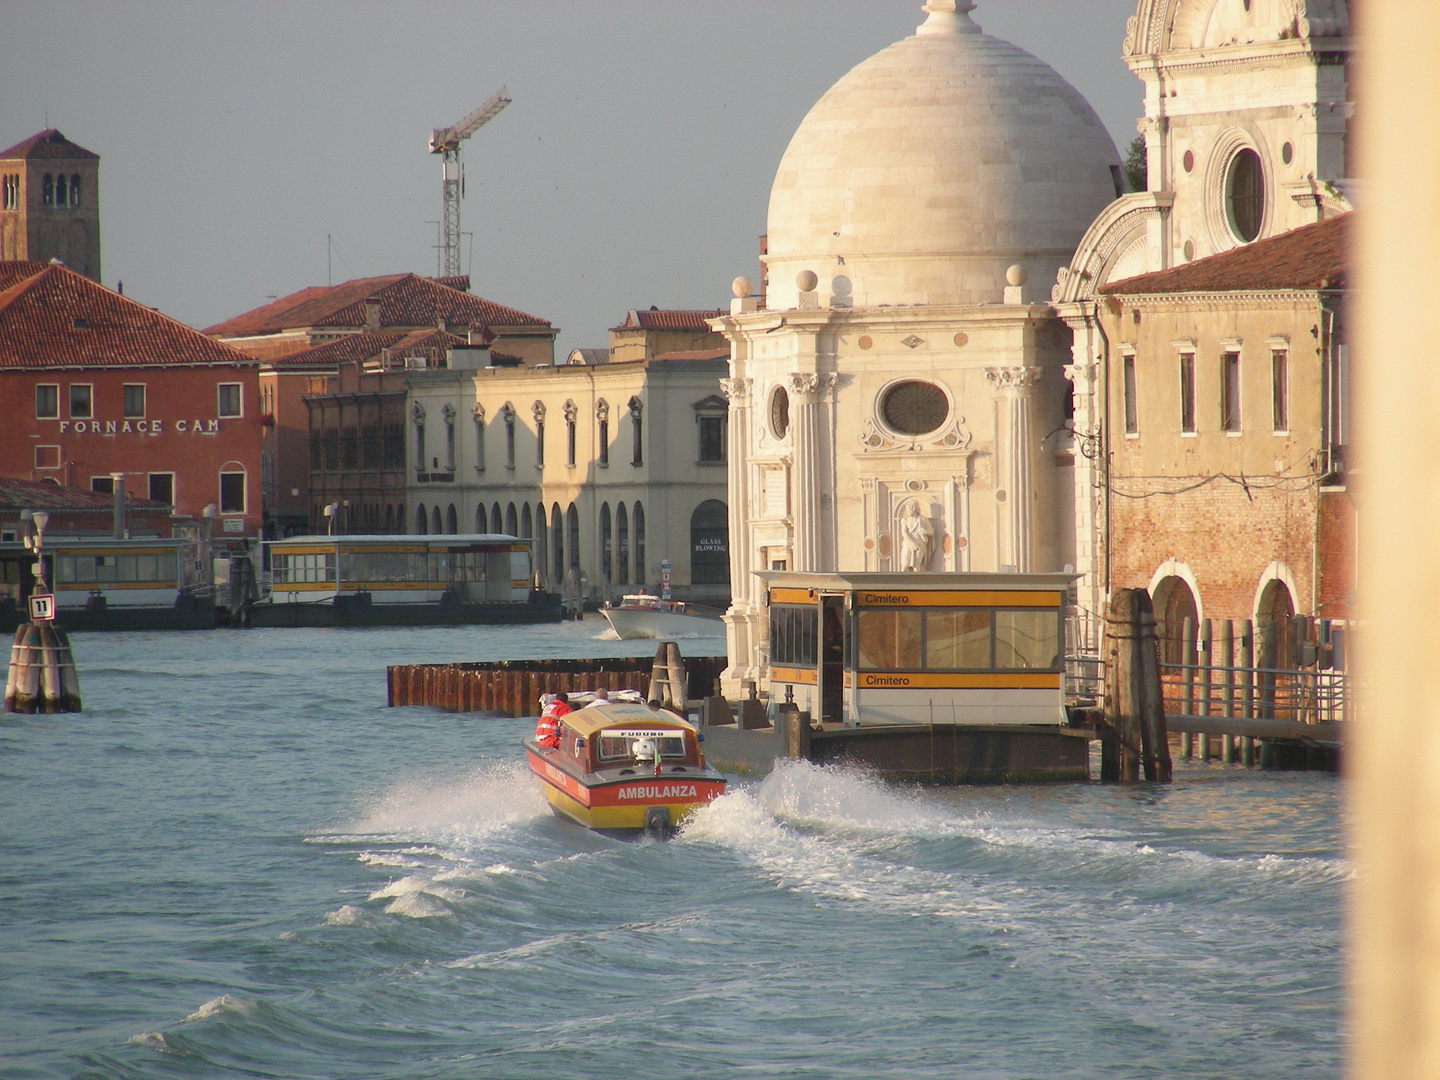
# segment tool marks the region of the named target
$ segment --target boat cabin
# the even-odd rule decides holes
[[[371,604],[500,603],[528,601],[531,588],[531,541],[501,534],[466,535],[354,535],[293,537],[268,543],[273,603],[323,603],[344,595],[368,594]]]
[[[790,702],[824,722],[854,727],[862,724],[1055,725],[1066,723],[1064,703],[1064,617],[1073,574],[965,573],[814,573],[770,571],[757,574],[766,582],[769,613],[769,690],[771,705]]]
[[[654,773],[655,756],[658,752],[662,773],[680,772],[703,768],[696,729],[677,717],[662,717],[645,704],[622,702],[596,702],[561,717],[561,753],[576,762],[583,773],[593,773],[611,769],[648,774]]]

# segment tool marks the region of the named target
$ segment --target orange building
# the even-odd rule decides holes
[[[55,263],[0,262],[0,475],[110,493],[118,473],[129,495],[169,505],[179,517],[214,517],[217,535],[234,539],[257,534],[263,521],[258,361]]]

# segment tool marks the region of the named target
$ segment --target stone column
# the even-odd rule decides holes
[[[814,373],[792,373],[786,382],[790,397],[793,454],[791,514],[794,522],[793,569],[804,573],[826,570],[823,560],[823,536],[825,529],[825,517],[822,512],[823,470],[819,397],[820,376]]]
[[[986,374],[996,394],[997,485],[996,489],[998,538],[997,560],[1002,565],[1012,565],[1022,574],[1032,569],[1031,549],[1033,506],[1033,462],[1035,437],[1033,432],[1034,386],[1044,374],[1039,367],[986,368]]]
[[[728,525],[732,602],[725,615],[729,664],[722,676],[722,690],[729,697],[739,697],[741,680],[758,678],[758,670],[755,660],[755,646],[758,641],[751,623],[756,613],[765,611],[756,594],[759,582],[753,576],[753,543],[748,524],[748,509],[751,503],[749,460],[750,453],[752,408],[751,397],[752,380],[748,378],[720,379],[721,388],[729,403],[728,428]]]
[[[1077,584],[1077,599],[1082,610],[1081,621],[1086,627],[1087,647],[1099,647],[1097,619],[1106,601],[1104,574],[1105,547],[1101,459],[1102,447],[1101,430],[1103,403],[1100,399],[1100,372],[1094,306],[1086,302],[1087,315],[1080,319],[1066,319],[1073,332],[1072,363],[1064,367],[1065,376],[1074,384],[1072,426],[1074,452],[1075,571],[1082,576]]]

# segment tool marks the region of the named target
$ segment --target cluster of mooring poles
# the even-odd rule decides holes
[[[1142,772],[1147,781],[1169,782],[1173,777],[1160,675],[1158,643],[1153,607],[1147,589],[1126,588],[1113,591],[1106,618],[1104,717],[1108,728],[1101,738],[1101,782],[1138,781]]]
[[[687,679],[682,656],[677,643],[673,641],[661,641],[657,647],[647,697],[650,702],[682,713],[686,711],[687,691]]]
[[[30,621],[18,626],[12,647],[4,706],[6,712],[29,713],[77,712],[81,710],[81,700],[71,647],[66,632],[55,623],[55,599],[46,582],[42,548],[44,530],[50,516],[45,512],[24,510],[21,515],[25,547],[35,553],[35,588],[29,596]]]

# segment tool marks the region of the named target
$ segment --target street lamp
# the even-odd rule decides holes
[[[325,505],[323,512],[324,517],[328,519],[327,524],[327,535],[334,535],[335,529],[335,520],[338,515],[340,507],[340,502],[332,502]]]

